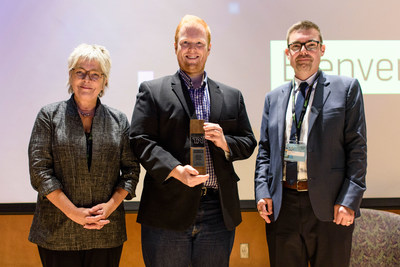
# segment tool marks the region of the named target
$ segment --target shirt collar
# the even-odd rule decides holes
[[[309,85],[313,84],[318,73],[318,71],[316,72],[307,79],[305,80],[301,80],[295,77],[294,78],[296,85],[296,90],[299,90],[299,87],[302,82],[307,82],[308,86]]]
[[[199,89],[197,88],[193,88],[192,80],[189,75],[188,75],[181,69],[179,69],[179,76],[181,77],[185,84],[188,89]],[[207,74],[204,70],[203,79],[203,81],[200,88],[204,88],[207,83]]]

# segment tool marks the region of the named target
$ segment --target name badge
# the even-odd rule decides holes
[[[301,142],[299,143],[286,143],[285,148],[284,159],[285,161],[296,162],[305,162],[306,160],[306,153],[307,155],[306,144]]]

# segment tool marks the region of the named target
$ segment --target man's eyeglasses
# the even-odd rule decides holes
[[[104,74],[101,73],[96,71],[87,71],[81,68],[75,69],[74,67],[73,70],[73,74],[74,74],[76,78],[83,79],[85,79],[87,75],[88,76],[90,80],[95,81],[99,80]]]
[[[302,50],[303,45],[307,51],[315,51],[318,47],[318,45],[322,42],[314,40],[310,40],[308,41],[303,43],[299,42],[295,42],[291,43],[288,45],[288,49],[292,52],[296,53]]]

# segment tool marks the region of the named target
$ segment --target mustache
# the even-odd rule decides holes
[[[296,60],[301,59],[310,59],[313,58],[309,55],[304,55],[300,56],[300,54],[296,59]]]

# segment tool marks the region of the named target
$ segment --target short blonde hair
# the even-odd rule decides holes
[[[175,36],[175,44],[178,44],[179,34],[180,31],[182,27],[187,25],[192,26],[198,26],[199,24],[204,27],[205,31],[206,31],[207,41],[207,46],[209,47],[211,40],[211,32],[209,27],[205,21],[199,17],[192,15],[185,15],[181,20],[176,29]]]
[[[310,21],[306,20],[302,21],[300,21],[292,25],[289,29],[287,33],[287,44],[289,44],[289,40],[290,34],[294,32],[295,31],[301,30],[305,30],[314,29],[318,31],[319,36],[321,44],[323,43],[323,40],[322,35],[320,29],[318,25]]]
[[[83,43],[76,47],[70,55],[68,59],[69,79],[67,84],[68,88],[68,92],[71,94],[74,92],[70,83],[71,75],[71,71],[82,61],[95,61],[99,63],[102,72],[104,76],[104,80],[107,81],[103,86],[108,88],[108,79],[111,67],[111,60],[109,51],[103,46],[95,44],[91,45]],[[104,88],[103,88],[99,94],[99,98],[104,95]]]

